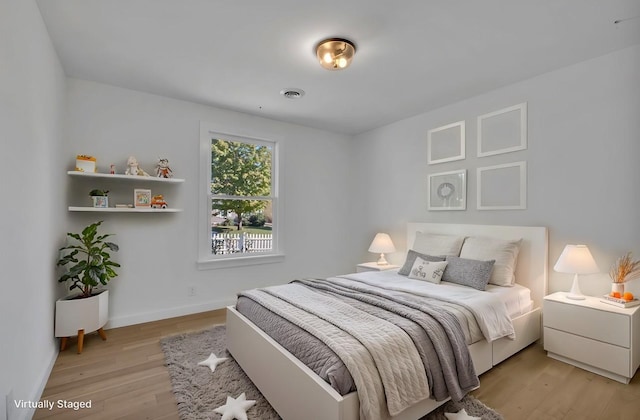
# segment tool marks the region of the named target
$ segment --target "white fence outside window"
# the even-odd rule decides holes
[[[218,255],[246,252],[261,252],[272,251],[273,247],[273,243],[272,234],[258,234],[242,232],[240,233],[221,233],[213,232],[211,241],[212,253]]]

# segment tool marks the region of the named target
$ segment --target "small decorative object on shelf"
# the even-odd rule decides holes
[[[98,208],[108,208],[108,197],[107,195],[109,191],[107,190],[94,189],[89,192],[93,202],[93,207]]]
[[[154,195],[151,200],[151,208],[157,208],[166,209],[168,206],[162,195]]]
[[[145,172],[142,168],[141,169],[137,160],[134,156],[130,156],[127,160],[127,168],[125,172],[125,175],[143,176],[149,176],[149,174]]]
[[[76,165],[75,170],[81,172],[96,172],[96,158],[92,156],[86,155],[77,155],[76,160]]]
[[[158,178],[171,178],[173,177],[173,173],[170,167],[169,168],[169,163],[168,159],[164,158],[159,158],[158,162],[156,166],[156,174]]]
[[[624,295],[624,283],[633,279],[640,278],[640,260],[633,261],[631,252],[628,252],[625,256],[618,258],[611,268],[609,273],[613,282],[610,296],[618,298]]]
[[[151,190],[147,189],[134,189],[134,208],[151,208],[151,201],[152,197],[151,194]]]
[[[111,164],[110,167],[110,174],[112,174],[112,175],[116,173],[115,165],[113,164]]]

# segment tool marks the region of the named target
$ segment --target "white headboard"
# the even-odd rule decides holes
[[[417,232],[424,232],[465,236],[480,236],[504,239],[523,239],[519,254],[516,269],[516,282],[531,289],[531,297],[537,307],[541,307],[543,297],[547,294],[548,248],[548,236],[547,227],[508,226],[431,223],[407,223],[407,250],[412,247]]]

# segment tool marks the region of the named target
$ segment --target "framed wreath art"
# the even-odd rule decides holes
[[[429,175],[428,186],[428,210],[432,211],[445,210],[466,210],[466,170],[458,170],[447,172],[437,173]]]

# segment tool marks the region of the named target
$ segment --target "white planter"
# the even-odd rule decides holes
[[[80,330],[83,330],[85,334],[101,329],[108,321],[108,304],[109,294],[107,289],[100,293],[89,298],[81,299],[70,299],[70,297],[63,298],[56,301],[55,332],[55,337],[69,337],[77,335]]]
[[[108,208],[108,196],[91,196],[93,205],[93,207],[98,208]]]

